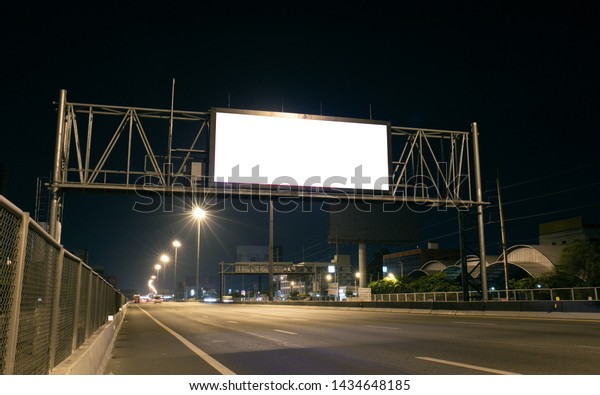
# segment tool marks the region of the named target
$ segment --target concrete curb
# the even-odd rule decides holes
[[[519,318],[528,318],[566,320],[583,320],[600,321],[600,311],[595,308],[590,311],[578,311],[572,308],[565,308],[566,303],[573,304],[577,302],[544,302],[534,303],[530,306],[518,303],[510,305],[505,302],[492,304],[479,303],[476,305],[472,302],[460,303],[428,302],[410,302],[406,303],[382,302],[379,306],[375,303],[321,302],[312,302],[273,303],[263,302],[259,303],[247,302],[237,303],[242,304],[258,304],[283,307],[290,306],[301,308],[326,308],[347,310],[366,311],[391,312],[426,315],[469,316]],[[589,302],[581,302],[587,304]]]
[[[101,327],[65,360],[49,372],[50,375],[102,375],[111,356],[113,347],[126,313],[127,305],[124,305],[121,311],[115,314],[112,321],[105,324]]]

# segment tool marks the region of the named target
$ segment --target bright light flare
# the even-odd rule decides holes
[[[162,254],[160,258],[161,262],[165,263],[165,264],[169,262],[170,259],[166,254]]]
[[[173,246],[173,247],[177,248],[181,247],[181,243],[177,240],[174,240],[172,244]]]
[[[199,220],[203,219],[206,215],[206,211],[199,207],[195,207],[192,212],[193,217]]]

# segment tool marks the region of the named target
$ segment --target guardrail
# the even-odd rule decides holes
[[[600,287],[576,287],[574,288],[549,288],[523,289],[513,289],[508,291],[508,300],[521,301],[550,301],[554,300],[571,301],[599,301]],[[445,302],[452,301],[463,301],[463,293],[459,291],[457,292],[431,292],[409,293],[379,294],[373,294],[371,300],[385,302],[420,302],[441,301]],[[507,294],[506,290],[496,290],[492,291],[488,291],[488,300],[506,300]],[[481,300],[481,295],[475,291],[470,291],[470,300],[478,301]]]
[[[76,350],[100,327],[125,304],[126,298],[77,257],[64,249],[38,224],[0,194],[0,374],[47,374]]]

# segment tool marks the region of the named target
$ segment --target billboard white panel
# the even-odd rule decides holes
[[[389,191],[389,125],[384,122],[355,120],[346,118],[332,118],[309,115],[224,109],[213,109],[211,129],[212,146],[211,175],[213,182],[272,185],[290,185],[296,187],[303,187]]]

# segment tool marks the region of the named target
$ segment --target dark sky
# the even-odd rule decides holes
[[[5,174],[4,194],[24,211],[34,213],[36,178],[51,174],[57,119],[53,104],[62,88],[68,90],[68,101],[128,106],[170,108],[172,78],[176,78],[175,109],[204,111],[214,106],[227,106],[229,94],[232,107],[274,111],[281,110],[282,98],[287,112],[319,114],[322,105],[324,115],[368,118],[370,105],[374,119],[389,120],[393,125],[468,131],[471,121],[479,124],[483,178],[488,200],[494,203],[496,171],[500,172],[509,244],[536,243],[538,223],[580,214],[587,223],[600,223],[598,138],[600,14],[592,2],[563,2],[561,6],[531,9],[499,3],[448,2],[442,7],[371,2],[283,3],[275,7],[221,3],[209,6],[178,2],[95,2],[90,5],[58,1],[47,5],[8,5],[2,12],[2,134],[0,158]],[[142,214],[131,211],[136,196],[96,193],[66,194],[62,241],[68,249],[88,249],[91,265],[104,265],[108,274],[118,275],[120,288],[144,287],[157,254],[167,249],[173,236],[181,238],[180,268],[194,274],[195,230],[186,223],[181,205],[171,213]],[[227,212],[213,218],[211,231],[203,238],[203,271],[216,274],[216,263],[235,259],[235,245],[267,244],[267,214]],[[296,213],[275,215],[275,243],[283,246],[284,260],[330,260],[336,248],[327,243],[326,217],[322,212]],[[433,240],[448,248],[457,244],[455,213],[430,213],[422,218],[421,243]],[[497,253],[499,234],[497,208],[486,212],[488,251]],[[342,246],[342,252],[355,254],[356,246]],[[381,246],[369,246],[370,254]]]

